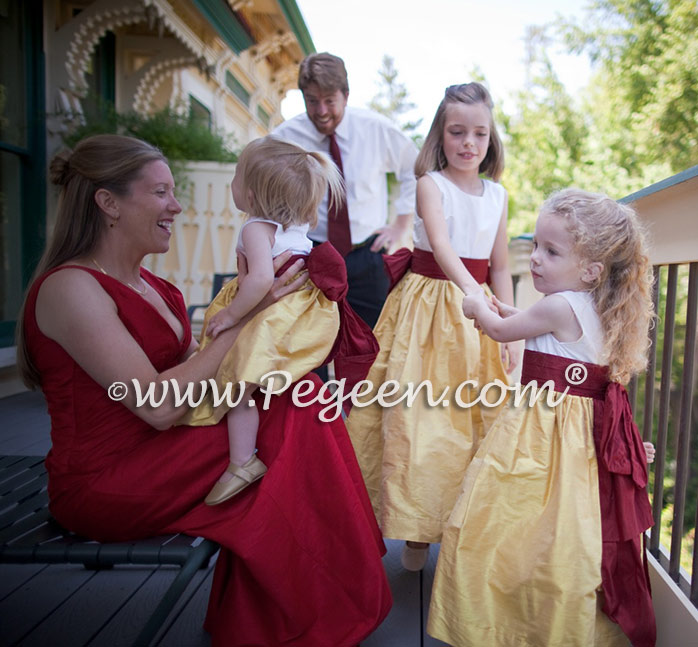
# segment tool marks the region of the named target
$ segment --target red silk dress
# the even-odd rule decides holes
[[[215,646],[352,647],[373,631],[385,617],[393,602],[380,558],[385,551],[342,419],[326,424],[318,419],[319,406],[295,407],[289,391],[273,398],[268,411],[260,407],[259,457],[270,467],[265,477],[234,499],[212,508],[203,503],[204,497],[229,462],[226,423],[199,427],[178,426],[162,431],[154,429],[108,395],[57,343],[40,333],[35,318],[36,295],[47,274],[35,283],[28,296],[25,322],[27,347],[39,372],[52,423],[52,447],[46,459],[52,515],[68,529],[100,541],[122,541],[176,531],[203,536],[222,544],[214,575],[205,624]],[[159,373],[177,364],[190,344],[191,334],[181,293],[169,283],[142,269],[142,277],[160,294],[185,327],[180,340],[158,312],[126,286],[102,273],[82,267],[92,275],[115,302],[122,321]]]

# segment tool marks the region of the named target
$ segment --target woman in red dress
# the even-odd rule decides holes
[[[288,391],[272,398],[267,411],[260,405],[259,455],[270,468],[267,475],[243,494],[215,507],[205,506],[204,497],[229,461],[225,423],[206,427],[177,426],[187,407],[167,398],[158,406],[137,406],[134,381],[141,385],[177,382],[181,389],[212,377],[243,324],[220,335],[197,354],[180,291],[140,266],[146,254],[167,252],[173,221],[181,208],[174,195],[174,181],[163,154],[143,141],[114,135],[100,135],[83,140],[71,154],[58,155],[51,164],[52,180],[61,190],[53,237],[29,289],[19,326],[19,360],[27,385],[43,389],[51,418],[52,448],[46,460],[52,515],[69,529],[100,541],[120,541],[176,531],[204,536],[221,544],[205,624],[214,645],[336,647],[356,645],[383,620],[392,602],[381,559],[384,549],[343,422],[321,422],[317,405],[297,407]],[[300,287],[306,277],[284,284],[303,268],[300,260],[278,278],[260,309]],[[284,254],[276,260],[276,270],[289,258]]]

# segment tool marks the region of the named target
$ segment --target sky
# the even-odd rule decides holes
[[[405,85],[415,109],[401,118],[402,122],[423,118],[418,131],[425,136],[446,87],[452,84],[470,81],[469,73],[476,65],[483,72],[495,103],[501,102],[505,109],[510,106],[512,93],[524,85],[524,37],[527,26],[544,24],[559,16],[581,18],[590,0],[430,0],[419,2],[412,0],[296,0],[318,52],[328,51],[343,58],[348,72],[350,92],[348,104],[363,108],[379,91],[379,73],[383,56],[387,54],[393,58],[399,81]],[[583,56],[572,56],[550,51],[557,75],[572,94],[577,93],[588,79],[590,72],[588,60]],[[282,115],[287,119],[305,110],[301,94],[296,90],[289,92],[282,104]]]

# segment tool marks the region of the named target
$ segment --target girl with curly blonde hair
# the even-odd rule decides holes
[[[493,311],[483,295],[465,296],[462,310],[492,338],[501,342],[526,338],[521,384],[534,387],[546,385],[550,397],[522,398],[503,409],[466,472],[461,495],[445,528],[430,608],[428,633],[450,644],[577,646],[654,645],[656,629],[640,538],[653,522],[647,491],[647,461],[652,459],[653,446],[643,446],[622,384],[645,367],[652,314],[652,277],[643,230],[633,209],[602,195],[569,188],[552,195],[542,206],[535,230],[531,269],[534,285],[545,297],[523,312],[492,299],[500,314]]]

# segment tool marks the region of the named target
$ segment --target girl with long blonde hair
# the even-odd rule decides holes
[[[395,283],[375,328],[381,351],[368,377],[376,388],[387,380],[397,379],[403,388],[427,382],[435,394],[453,391],[464,382],[475,381],[483,385],[496,378],[505,380],[518,361],[515,345],[500,345],[478,332],[461,311],[462,296],[491,289],[503,302],[514,303],[507,244],[507,192],[498,181],[504,166],[504,152],[493,117],[493,102],[487,89],[477,82],[448,86],[414,167],[417,179],[417,216],[414,229],[414,250],[400,250],[385,259]],[[405,540],[401,562],[407,570],[421,570],[426,561],[430,544],[440,542],[442,528],[458,495],[463,474],[497,412],[485,407],[434,406],[420,397],[410,406],[381,407],[377,404],[351,412],[348,427],[384,537]]]

